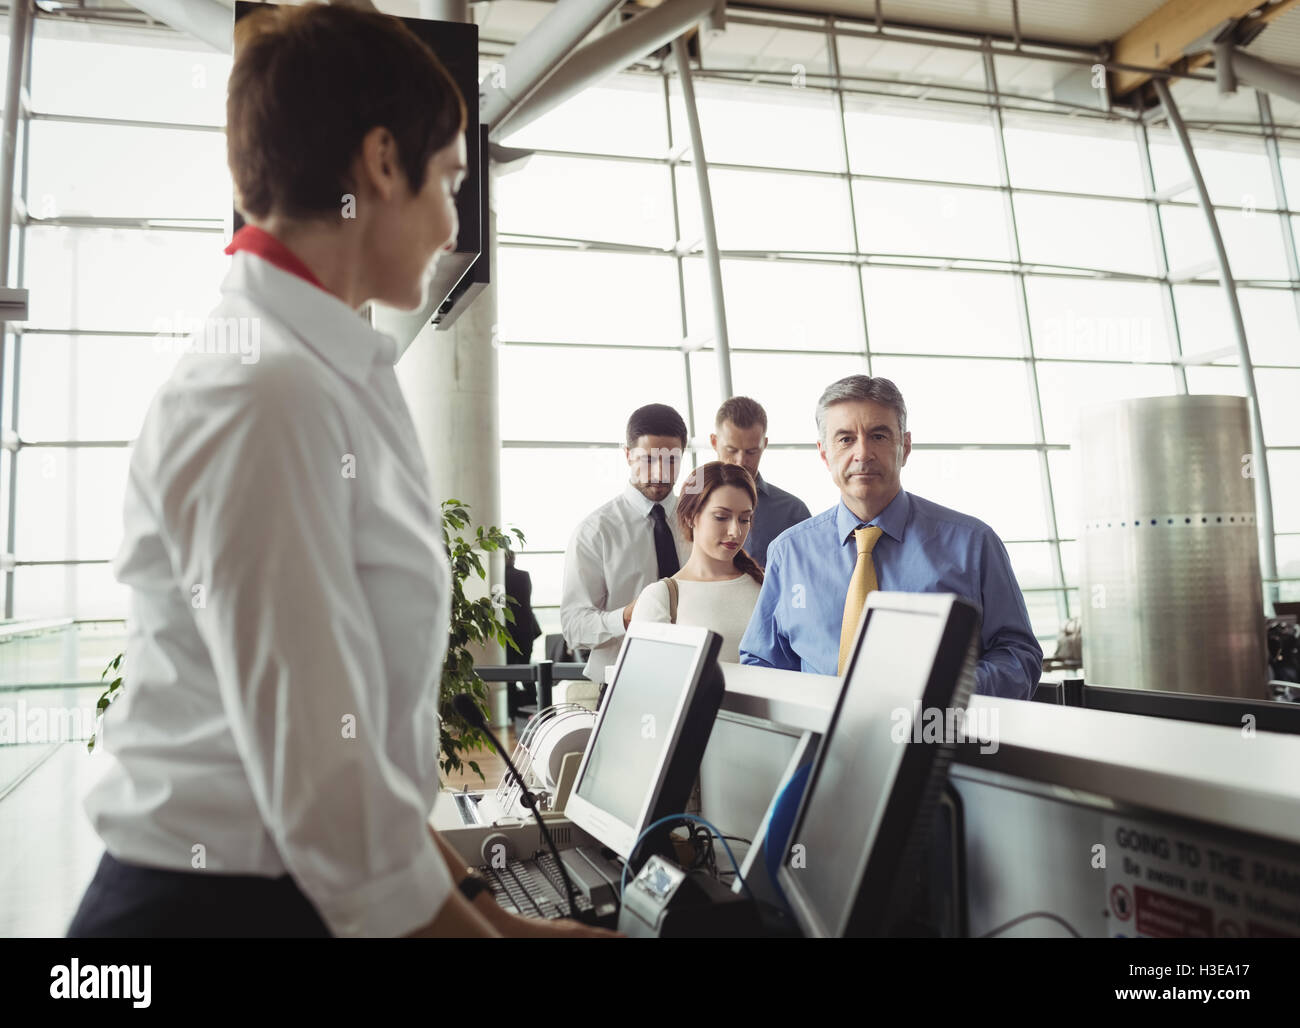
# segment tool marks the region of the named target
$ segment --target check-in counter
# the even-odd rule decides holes
[[[1300,736],[1099,710],[975,696],[968,707],[951,772],[942,838],[953,873],[953,929],[957,935],[1162,936],[1300,935]],[[760,840],[766,830],[770,802],[788,776],[811,758],[836,704],[839,678],[724,664],[727,691],[701,770],[701,811],[725,833]],[[765,888],[767,875],[759,851],[736,844],[750,882]]]
[[[958,798],[967,934],[1159,937],[1300,936],[1300,736],[1161,718],[976,696],[970,706],[973,722],[990,733],[997,746],[968,743],[960,747],[949,778]]]

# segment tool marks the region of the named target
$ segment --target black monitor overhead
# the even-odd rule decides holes
[[[964,711],[973,688],[979,642],[980,612],[976,606],[953,595],[876,592],[869,595],[838,701],[797,814],[778,880],[800,927],[807,936],[885,936],[895,932],[910,894],[900,886],[900,873],[920,857],[953,753],[954,731],[930,731],[936,718],[946,729],[963,720],[951,712]]]
[[[573,822],[627,860],[640,833],[657,820],[685,810],[726,687],[716,660],[722,637],[701,627],[649,623],[630,625],[565,812]]]

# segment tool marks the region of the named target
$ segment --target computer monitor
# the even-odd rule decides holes
[[[949,712],[965,708],[973,687],[979,640],[980,611],[976,606],[954,595],[876,592],[869,595],[838,701],[814,763],[777,880],[802,931],[811,937],[883,936],[891,933],[909,895],[899,887],[900,872],[918,859],[952,756],[957,717]]]
[[[684,812],[724,693],[724,682],[716,660],[722,637],[705,627],[648,623],[630,625],[566,808],[566,815],[577,825],[627,860],[641,831],[663,816]]]

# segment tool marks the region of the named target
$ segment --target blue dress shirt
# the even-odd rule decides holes
[[[1029,700],[1041,676],[1042,651],[1033,634],[1023,597],[1011,568],[1008,553],[998,536],[985,523],[903,491],[870,523],[883,529],[872,555],[881,591],[956,593],[982,607],[982,654],[976,670],[976,692]],[[852,532],[863,524],[842,502],[784,532],[769,546],[766,575],[754,613],[740,644],[740,663],[836,675],[844,604],[857,555]]]
[[[759,496],[749,535],[746,540],[744,548],[760,566],[766,566],[769,545],[783,532],[794,525],[811,517],[811,513],[805,503],[796,496],[767,482],[760,474],[756,479]]]

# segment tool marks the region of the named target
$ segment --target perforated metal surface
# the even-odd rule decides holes
[[[1086,408],[1081,419],[1083,661],[1090,684],[1213,695],[1265,698],[1266,660],[1262,599],[1246,399],[1228,396],[1169,396],[1128,400]]]

